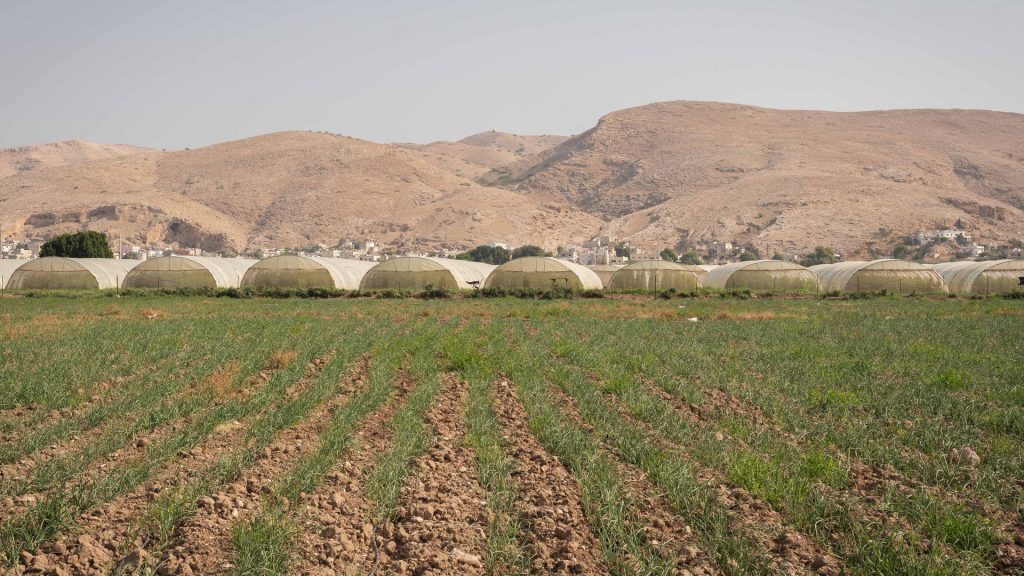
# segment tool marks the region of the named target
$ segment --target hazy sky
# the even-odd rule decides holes
[[[654,101],[682,99],[727,101],[772,107],[841,110],[920,107],[983,108],[1024,113],[1024,0],[815,1],[556,1],[413,1],[409,0],[313,1],[0,0],[0,148],[74,138],[166,148],[193,147],[285,129],[325,130],[383,142],[455,139],[492,128],[511,132],[573,134],[589,129],[606,112]]]

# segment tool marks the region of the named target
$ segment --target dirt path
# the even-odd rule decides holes
[[[488,520],[485,491],[476,475],[473,451],[463,443],[467,430],[465,411],[468,389],[464,381],[453,375],[446,375],[442,392],[428,411],[426,418],[438,436],[431,450],[416,461],[417,474],[403,487],[393,528],[389,526],[385,532],[381,571],[398,575],[414,574],[461,575],[485,574],[483,559],[486,545]]]
[[[323,483],[311,494],[303,497],[300,509],[304,511],[301,519],[302,531],[296,542],[294,574],[332,574],[366,573],[373,565],[375,556],[372,538],[378,538],[378,551],[380,543],[375,527],[370,523],[373,506],[366,493],[366,478],[373,463],[393,446],[392,419],[405,398],[414,387],[413,381],[402,373],[396,383],[397,389],[395,395],[387,404],[364,421],[356,433],[357,440],[346,459],[325,475]]]
[[[609,574],[602,559],[601,547],[585,515],[579,486],[571,474],[556,457],[547,452],[529,432],[526,412],[509,383],[503,380],[497,383],[497,413],[509,451],[517,466],[513,473],[519,496],[518,506],[522,513],[525,544],[532,557],[531,572],[537,574]]]

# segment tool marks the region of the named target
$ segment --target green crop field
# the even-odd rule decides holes
[[[162,296],[0,297],[0,573],[87,574],[1021,574],[1024,560],[1024,299],[639,298],[534,300],[512,298],[279,300]]]

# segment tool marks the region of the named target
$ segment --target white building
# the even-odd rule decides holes
[[[955,240],[959,237],[963,237],[967,243],[972,242],[972,236],[965,231],[953,229],[947,229],[943,230],[933,230],[928,232],[918,233],[916,238],[919,245],[941,239],[948,240]]]

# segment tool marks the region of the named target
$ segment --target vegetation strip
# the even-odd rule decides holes
[[[371,389],[390,398],[382,407],[368,417],[354,433],[351,452],[332,455],[335,460],[323,463],[330,466],[317,486],[309,495],[298,494],[302,505],[288,505],[289,511],[302,511],[290,520],[303,529],[300,535],[288,541],[290,557],[281,561],[277,566],[286,566],[296,573],[306,573],[323,566],[341,573],[358,569],[367,570],[372,562],[375,532],[370,520],[373,506],[365,492],[365,478],[376,458],[390,450],[393,445],[393,432],[390,425],[395,413],[416,384],[404,373],[394,379],[394,370],[380,369],[372,379]],[[340,449],[344,438],[333,445]],[[383,366],[375,362],[375,369]]]
[[[0,538],[9,571],[96,573],[208,572],[219,554],[239,573],[406,572],[437,566],[495,573],[700,573],[1013,574],[1024,569],[1024,444],[1018,422],[1024,414],[1022,341],[1013,337],[1024,311],[1017,301],[708,299],[548,301],[467,299],[455,304],[441,300],[162,300],[141,296],[132,300],[5,299],[13,321],[3,329],[18,338],[0,343],[0,448],[15,458],[0,467]],[[325,378],[329,370],[347,369],[319,359],[370,349],[377,362],[393,352],[395,370],[407,354],[413,364],[362,405],[363,385]],[[95,358],[82,349],[45,365],[46,347],[68,345],[82,329],[129,342],[145,366],[113,355],[121,348],[97,342]],[[178,360],[163,365],[150,347],[190,345]],[[431,385],[436,388],[418,416],[409,416],[411,401]],[[381,510],[394,486],[393,514],[381,520]],[[219,522],[213,530],[200,527],[206,518]],[[746,545],[748,558],[727,549]],[[446,535],[455,526],[468,541]],[[452,497],[466,503],[455,514]]]
[[[181,452],[186,452],[199,444],[221,424],[242,418],[266,408],[268,402],[286,388],[288,383],[300,377],[309,361],[324,350],[318,345],[300,346],[305,354],[272,376],[265,386],[249,396],[217,406],[191,426],[176,433],[163,441],[146,447],[146,456],[133,465],[117,469],[66,491],[60,490],[28,510],[24,516],[0,524],[0,540],[9,562],[14,563],[20,550],[36,550],[40,544],[51,539],[73,523],[75,515],[129,491],[147,479],[152,473]]]
[[[403,486],[392,524],[388,523],[382,531],[385,538],[379,563],[380,570],[397,574],[416,573],[431,570],[481,575],[486,573],[483,556],[486,546],[488,518],[485,492],[475,472],[472,450],[465,444],[466,429],[465,412],[468,390],[464,381],[456,375],[447,372],[442,378],[442,390],[425,415],[434,436],[434,443],[413,463],[414,472]]]
[[[521,575],[529,573],[531,568],[530,545],[522,531],[524,522],[520,491],[517,486],[512,474],[527,478],[531,477],[530,471],[520,475],[520,466],[509,452],[510,444],[503,435],[496,405],[499,401],[492,386],[497,377],[496,372],[484,362],[482,355],[474,351],[484,337],[477,323],[470,330],[466,330],[463,339],[457,340],[445,352],[451,370],[467,380],[468,390],[466,413],[467,427],[465,441],[472,449],[475,457],[476,473],[486,490],[488,515],[486,549],[484,555],[484,563],[489,574]],[[502,410],[507,409],[507,404],[501,401]],[[567,503],[558,503],[564,508]],[[584,518],[581,511],[578,518]],[[535,548],[533,555],[538,558]]]
[[[616,464],[583,430],[565,422],[543,379],[546,369],[538,365],[540,358],[522,350],[521,345],[504,358],[503,368],[516,387],[528,416],[529,428],[543,446],[568,465],[580,483],[586,512],[601,543],[605,561],[613,573],[626,573],[671,574],[676,568],[676,560],[661,554],[643,535],[640,513],[618,473]]]
[[[792,466],[786,467],[746,452],[745,447],[732,447],[723,435],[721,441],[708,430],[700,434],[677,438],[679,442],[704,461],[722,470],[727,470],[731,481],[782,510],[797,527],[807,531],[826,546],[836,543],[833,534],[838,533],[847,539],[837,551],[843,557],[894,574],[919,573],[942,569],[943,561],[936,559],[919,558],[917,550],[901,542],[895,542],[870,525],[851,515],[848,502],[837,501],[826,491],[794,474]],[[586,381],[584,374],[563,366],[569,372],[561,376],[559,384],[579,405],[586,419],[597,427],[602,435],[614,443],[626,459],[642,465],[644,461],[662,461],[667,458],[682,463],[643,437],[643,432],[618,419],[614,408],[602,400],[594,387],[580,384]],[[621,380],[613,389],[633,415],[651,423],[652,414],[659,414],[660,420],[654,422],[660,431],[686,430],[686,420],[669,414],[671,407],[662,402],[634,394],[640,390]],[[705,488],[705,499],[712,499],[715,494]],[[659,473],[653,470],[645,470],[655,479]],[[963,571],[962,565],[952,571]]]
[[[253,424],[242,447],[227,454],[212,467],[217,483],[200,471],[200,482],[187,484],[157,501],[151,517],[159,521],[150,524],[151,535],[172,535],[168,540],[154,539],[151,554],[167,566],[182,569],[187,565],[194,573],[203,574],[234,568],[230,553],[234,526],[257,513],[261,507],[265,492],[304,455],[316,449],[319,437],[332,413],[340,409],[365,387],[365,361],[354,360],[350,355],[360,350],[350,348],[339,362],[329,362],[323,370],[295,386],[305,389]]]
[[[65,486],[76,476],[88,475],[93,464],[104,459],[122,460],[117,464],[122,465],[124,453],[132,448],[141,448],[153,441],[153,432],[166,425],[171,430],[164,430],[164,436],[186,421],[195,420],[207,411],[258,384],[253,375],[259,370],[263,381],[282,364],[282,360],[261,346],[247,350],[241,362],[230,360],[223,364],[223,358],[208,358],[173,378],[169,378],[157,393],[172,395],[164,398],[153,398],[149,408],[140,405],[145,398],[138,398],[139,410],[124,414],[118,421],[97,429],[98,435],[90,434],[76,442],[78,450],[65,447],[67,453],[53,458],[31,470],[26,477],[0,483],[0,493],[20,495],[32,492],[44,492],[55,486]]]
[[[298,507],[301,499],[318,486],[339,457],[350,448],[354,432],[363,421],[381,407],[396,391],[393,384],[406,345],[389,346],[385,352],[374,359],[366,389],[338,408],[323,431],[316,449],[302,454],[287,473],[269,489],[269,495],[259,515],[251,520],[235,526],[233,534],[233,551],[236,561],[233,571],[240,574],[283,574],[290,568],[298,521],[290,512]],[[399,397],[405,396],[399,387]]]

